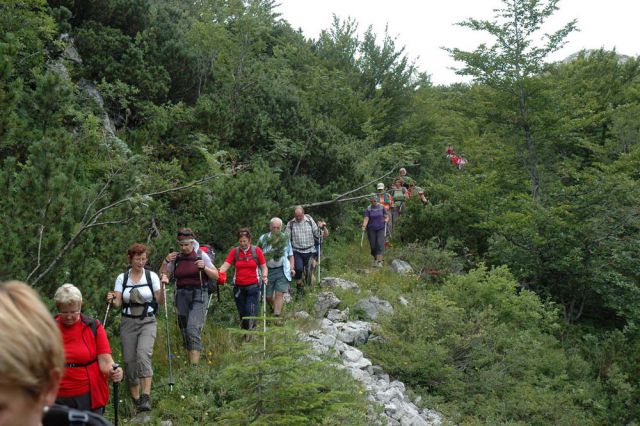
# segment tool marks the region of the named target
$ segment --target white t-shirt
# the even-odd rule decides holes
[[[119,274],[115,282],[114,292],[115,291],[122,293],[122,299],[124,304],[129,303],[130,299],[130,293],[134,286],[137,286],[138,291],[145,302],[153,302],[153,296],[146,280],[146,271],[143,272],[139,282],[133,282],[131,275],[131,269],[126,273],[130,274],[126,284],[126,288],[123,292],[124,273]],[[152,283],[153,291],[155,292],[161,289],[161,285],[158,275],[154,271],[149,271]],[[127,315],[132,314],[128,308],[123,308],[123,313]],[[154,312],[150,305],[147,309],[147,313]]]

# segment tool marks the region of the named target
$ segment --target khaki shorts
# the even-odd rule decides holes
[[[283,266],[278,268],[268,269],[268,284],[266,292],[267,296],[271,297],[276,292],[287,293],[290,287],[290,281],[285,278]]]

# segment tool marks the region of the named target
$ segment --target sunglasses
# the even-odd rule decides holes
[[[177,236],[193,236],[193,233],[191,232],[178,232]]]

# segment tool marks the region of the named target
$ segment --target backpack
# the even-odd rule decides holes
[[[215,255],[215,251],[211,247],[207,245],[200,245],[200,248],[196,252],[198,258],[202,258],[202,252],[208,255],[213,265]],[[215,290],[216,292],[217,284],[216,280],[209,278],[205,273],[204,278],[206,282],[203,281],[202,287],[206,286],[208,293],[213,293]],[[174,261],[174,274],[177,268],[181,254],[178,254]]]
[[[125,308],[129,308],[129,312],[131,312],[131,306],[144,306],[143,312],[139,315],[134,315],[121,313],[124,316],[138,318],[146,317],[148,310],[149,305],[153,310],[154,316],[158,309],[158,304],[156,300],[151,278],[150,270],[145,267],[144,271],[145,271],[146,284],[142,284],[129,286],[132,289],[145,286],[145,285],[149,287],[152,297],[152,302],[145,302],[144,304],[130,303],[122,303],[122,312]],[[123,278],[122,291],[123,295],[127,287],[128,277],[130,269],[124,272]]]
[[[251,255],[257,266],[258,268],[259,266],[259,262],[258,260],[256,246],[252,244],[251,247]],[[236,246],[235,250],[234,265],[235,268],[235,265],[239,258],[240,254],[240,248]],[[260,283],[261,281],[261,275],[257,273],[259,281]],[[234,283],[235,281],[235,273],[234,275]]]
[[[403,187],[399,188],[392,188],[391,193],[392,191],[391,195],[395,201],[400,203],[405,200],[406,194],[405,196],[405,191],[403,191]]]
[[[393,199],[390,195],[389,193],[385,192],[384,193],[383,201],[380,201],[380,194],[375,194],[377,195],[379,204],[383,205],[383,207],[387,208],[386,206],[392,207],[393,203]]]
[[[319,235],[321,231],[319,231],[317,236],[313,231],[313,219],[307,214],[305,214],[305,221],[307,222],[311,229],[314,241],[314,243],[313,247],[317,247],[320,243],[320,235]],[[292,238],[293,234],[293,223],[295,219],[290,220],[288,224],[290,238]],[[306,250],[310,248],[311,247],[306,247],[308,248],[301,248],[301,250]]]
[[[86,425],[91,426],[110,426],[111,424],[101,416],[90,411],[83,411],[58,404],[54,404],[45,412],[42,421],[43,426],[82,426]]]

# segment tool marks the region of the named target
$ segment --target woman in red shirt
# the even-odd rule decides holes
[[[123,377],[123,372],[121,368],[113,368],[114,362],[112,357],[109,343],[103,326],[96,320],[81,314],[82,295],[79,289],[71,284],[64,284],[56,292],[54,298],[59,313],[55,318],[62,336],[65,355],[65,365],[64,374],[58,392],[56,403],[82,410],[91,411],[102,414],[109,398],[109,392],[107,378],[115,382],[121,381]]]
[[[221,279],[218,281],[223,283],[226,279],[226,272],[232,264],[235,268],[234,287],[234,297],[241,321],[241,328],[252,331],[255,327],[255,320],[244,319],[247,317],[257,317],[260,293],[260,287],[259,272],[266,287],[268,280],[268,271],[265,258],[263,252],[259,247],[251,245],[251,234],[248,228],[240,228],[237,233],[238,241],[238,247],[232,248],[220,269]]]

